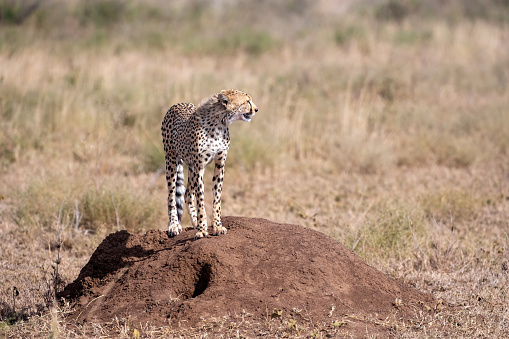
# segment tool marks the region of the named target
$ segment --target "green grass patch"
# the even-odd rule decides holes
[[[65,209],[64,214],[70,214],[67,204],[65,207],[63,204],[66,194],[59,183],[57,178],[49,178],[45,180],[35,180],[31,181],[27,188],[18,194],[16,198],[18,202],[18,206],[14,214],[14,219],[17,224],[27,229],[34,226],[42,227],[48,230],[52,229],[57,225],[59,212],[61,209]]]
[[[375,17],[379,20],[384,21],[388,21],[401,22],[412,13],[412,9],[408,1],[389,0],[382,3],[376,7],[375,12]]]
[[[342,47],[348,47],[351,43],[356,41],[359,42],[366,43],[366,33],[365,29],[361,26],[355,25],[346,25],[348,26],[336,28],[334,36],[334,40],[336,44]]]
[[[394,41],[396,44],[407,45],[411,45],[422,44],[427,42],[431,40],[433,36],[432,32],[427,30],[423,31],[420,31],[408,29],[401,29],[396,32],[394,37]]]
[[[361,256],[368,259],[375,258],[396,258],[408,256],[414,250],[416,245],[416,241],[421,241],[426,235],[425,216],[422,210],[410,210],[408,206],[398,201],[387,201],[378,203],[366,216],[365,220],[356,232],[349,235],[346,239],[346,244]]]
[[[154,228],[154,225],[159,216],[157,206],[150,196],[125,189],[109,190],[97,190],[93,189],[88,191],[83,194],[80,200],[83,207],[83,216],[82,223],[85,227],[96,231],[98,228],[117,229],[126,229],[131,232],[137,232],[143,230]]]
[[[468,167],[473,164],[480,153],[477,149],[477,145],[474,140],[467,138],[452,138],[442,135],[428,142],[431,150],[436,155],[436,162],[441,165],[452,167]]]
[[[0,24],[15,24],[17,25],[21,24],[31,16],[37,10],[40,5],[40,2],[35,0],[22,1],[10,0],[0,0]]]
[[[19,155],[19,151],[20,149],[19,145],[11,136],[6,133],[2,133],[0,136],[0,167],[6,167],[16,161]],[[0,124],[0,128],[2,127]]]
[[[14,214],[14,219],[17,224],[28,229],[35,226],[50,230],[54,230],[63,225],[74,227],[78,229],[96,232],[100,229],[105,229],[109,231],[120,229],[127,229],[130,233],[153,228],[161,213],[155,199],[147,192],[133,189],[117,184],[110,187],[96,188],[84,183],[80,185],[70,180],[62,181],[57,178],[49,178],[45,180],[35,180],[16,198],[20,203]]]
[[[83,25],[87,25],[91,24],[97,27],[110,27],[125,19],[128,2],[117,0],[90,0],[88,1],[80,2],[75,14],[80,20]]]
[[[161,145],[150,144],[145,147],[143,162],[143,170],[150,172],[156,172],[161,168],[165,166],[165,156],[163,146],[161,141]]]
[[[429,218],[434,218],[438,220],[448,220],[452,219],[458,221],[472,220],[482,207],[482,200],[471,191],[452,188],[445,188],[441,190],[429,192],[422,195],[419,199],[420,205]]]
[[[243,52],[254,57],[258,56],[275,48],[278,44],[275,38],[269,32],[262,30],[257,30],[250,28],[241,28],[241,29],[225,32],[221,34],[216,32],[212,35],[208,32],[200,32],[203,34],[194,34],[185,39],[184,49],[184,53],[189,54],[201,54],[208,55],[212,54],[221,56],[230,55],[239,52]]]
[[[237,167],[249,170],[251,170],[258,164],[268,168],[274,165],[275,160],[278,156],[280,150],[277,145],[269,140],[263,139],[255,135],[241,135],[241,133],[246,133],[239,130],[231,130],[238,126],[235,126],[229,130],[232,135],[231,139],[232,139],[228,154],[226,165],[229,167]],[[255,134],[252,130],[250,134]]]

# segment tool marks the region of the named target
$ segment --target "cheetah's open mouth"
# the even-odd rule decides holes
[[[244,113],[246,114],[242,114],[242,120],[246,122],[249,122],[251,120],[252,116],[252,114],[250,113]]]

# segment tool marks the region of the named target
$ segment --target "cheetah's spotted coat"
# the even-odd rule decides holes
[[[228,126],[234,121],[239,120],[249,122],[258,110],[250,95],[238,90],[224,90],[212,96],[197,108],[191,103],[180,103],[172,106],[166,114],[161,126],[166,162],[166,176],[168,187],[168,211],[169,217],[168,236],[172,237],[179,234],[182,229],[180,223],[185,201],[194,227],[197,231],[196,238],[200,238],[208,235],[204,198],[204,188],[203,177],[206,165],[212,161],[215,162],[213,181],[213,210],[212,235],[224,234],[228,231],[221,225],[221,196],[224,173],[224,167],[230,142]],[[184,187],[183,161],[188,165],[188,181],[187,188]],[[193,205],[195,199],[197,208]]]

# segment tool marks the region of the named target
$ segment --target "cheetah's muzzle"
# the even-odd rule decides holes
[[[246,122],[249,122],[251,120],[252,116],[252,114],[250,113],[246,113],[242,115],[242,120]]]
[[[255,115],[258,110],[256,107],[253,112],[253,109],[251,112],[242,114],[242,120],[246,122],[250,122],[251,118]]]

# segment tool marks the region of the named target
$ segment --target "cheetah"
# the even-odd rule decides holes
[[[166,177],[168,188],[168,209],[169,221],[167,235],[172,238],[182,232],[181,221],[185,201],[193,226],[197,231],[195,235],[196,239],[208,236],[207,223],[204,200],[204,187],[203,178],[206,165],[214,161],[215,165],[213,179],[213,208],[212,235],[226,234],[227,230],[221,223],[221,197],[225,163],[230,143],[229,131],[228,127],[233,122],[238,120],[249,122],[258,110],[250,95],[239,90],[232,89],[222,91],[209,97],[197,108],[191,103],[180,103],[172,106],[164,117],[161,128],[165,153],[166,169]],[[187,188],[184,187],[184,179],[183,162],[188,166],[188,179]],[[194,199],[198,208],[195,208]]]

